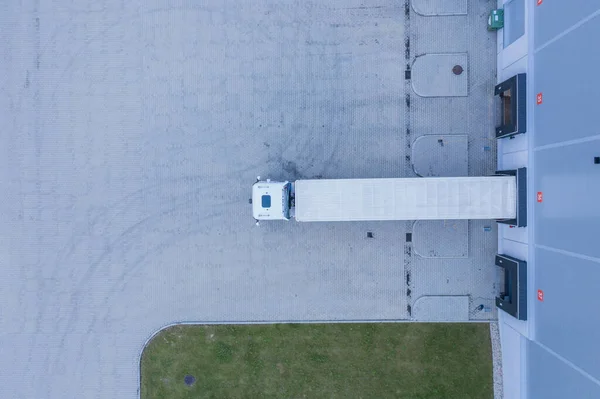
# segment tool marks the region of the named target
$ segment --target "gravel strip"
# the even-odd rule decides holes
[[[498,322],[490,322],[491,347],[492,347],[493,375],[494,395],[494,399],[503,399],[503,377],[502,366],[501,345],[499,329]]]

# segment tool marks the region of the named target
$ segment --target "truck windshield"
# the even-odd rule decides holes
[[[282,198],[283,202],[283,213],[285,218],[288,219],[290,218],[290,195],[291,183],[287,183],[283,188]]]

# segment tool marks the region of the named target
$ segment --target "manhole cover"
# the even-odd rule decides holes
[[[194,384],[196,380],[194,376],[190,375],[186,375],[184,378],[184,381],[186,385],[190,386]]]
[[[452,70],[455,75],[459,75],[462,74],[463,70],[462,66],[458,65],[455,65]]]

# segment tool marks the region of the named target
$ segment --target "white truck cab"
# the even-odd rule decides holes
[[[257,181],[252,188],[252,204],[253,216],[255,220],[288,220],[292,217],[291,212],[293,198],[292,195],[292,183],[287,181],[281,182],[273,182],[268,179],[265,181]]]

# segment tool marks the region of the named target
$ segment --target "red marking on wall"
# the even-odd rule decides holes
[[[543,100],[543,95],[542,93],[538,93],[536,97],[536,101],[537,105],[538,105],[542,104]]]
[[[544,298],[544,292],[542,290],[538,289],[537,292],[537,299],[542,302],[543,302]]]
[[[543,192],[537,192],[537,202],[539,203],[543,202]]]
[[[538,6],[542,4],[543,0],[537,0],[537,4]]]

